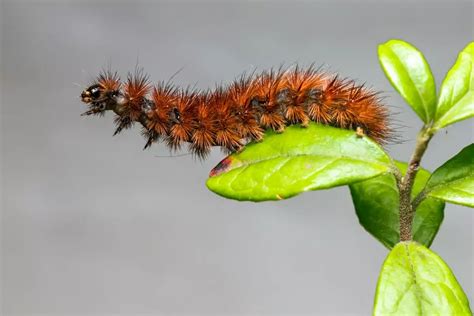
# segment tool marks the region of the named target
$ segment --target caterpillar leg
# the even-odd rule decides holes
[[[362,138],[362,137],[366,136],[366,134],[363,128],[359,126],[357,126],[356,130],[356,134],[358,138]]]
[[[132,119],[131,121],[130,117],[126,116],[123,117],[117,116],[115,120],[116,126],[117,126],[115,132],[114,130],[113,136],[118,135],[122,130],[130,128],[132,124]]]
[[[275,129],[274,129],[276,133],[283,133],[285,129],[285,125],[283,124],[279,126]]]
[[[308,116],[307,116],[303,118],[300,124],[301,126],[301,127],[305,128],[308,127],[310,120]]]

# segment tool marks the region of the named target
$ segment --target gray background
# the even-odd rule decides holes
[[[86,84],[108,61],[123,75],[134,68],[137,59],[155,81],[167,79],[183,66],[175,81],[180,84],[195,84],[202,88],[229,81],[245,70],[260,69],[291,62],[326,64],[334,71],[366,82],[385,92],[401,124],[408,126],[400,131],[405,143],[387,148],[396,158],[406,160],[414,145],[413,138],[421,123],[391,88],[378,65],[376,44],[395,37],[412,42],[426,54],[439,84],[460,50],[472,39],[472,3],[455,1],[435,2],[375,2],[237,3],[63,2],[6,1],[1,5],[2,167],[2,310],[4,315],[95,315],[118,314],[192,315],[368,315],[371,310],[377,276],[387,251],[358,225],[347,187],[307,193],[286,201],[252,204],[223,199],[207,190],[204,184],[209,170],[224,156],[216,149],[206,162],[193,161],[192,157],[158,158],[169,153],[162,145],[145,152],[138,128],[112,139],[113,117],[84,119],[78,115],[86,109],[78,100],[81,89],[73,83]],[[473,209],[447,204],[445,221],[432,248],[448,262],[473,303]],[[423,165],[432,170],[472,141],[472,120],[457,124],[435,136]]]

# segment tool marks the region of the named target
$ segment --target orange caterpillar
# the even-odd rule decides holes
[[[121,83],[117,74],[110,71],[103,71],[92,85],[82,92],[80,99],[90,107],[83,115],[101,114],[108,110],[115,112],[117,128],[114,135],[138,122],[143,125],[143,134],[147,139],[145,149],[158,140],[163,140],[172,149],[178,149],[185,143],[189,143],[191,152],[201,158],[206,157],[212,146],[220,146],[230,151],[238,151],[249,141],[258,141],[262,139],[265,130],[270,128],[281,133],[288,124],[299,124],[304,128],[310,121],[342,128],[355,130],[360,134],[365,134],[383,145],[392,135],[388,122],[389,114],[388,109],[382,104],[378,93],[371,90],[348,79],[342,79],[310,67],[306,70],[296,67],[291,70],[275,70],[265,71],[259,74],[244,75],[227,86],[222,86],[210,91],[199,91],[180,89],[168,83],[162,83],[152,86],[144,73],[140,69],[129,75],[125,83]]]

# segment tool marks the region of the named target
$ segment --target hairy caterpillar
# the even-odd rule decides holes
[[[337,75],[332,75],[311,66],[305,70],[298,67],[287,70],[282,69],[265,71],[257,74],[243,75],[230,84],[206,91],[199,91],[188,89],[181,89],[169,83],[162,82],[152,87],[147,75],[138,69],[122,83],[116,72],[103,71],[92,85],[82,92],[80,99],[90,107],[83,115],[103,114],[107,110],[115,111],[116,134],[132,126],[134,122],[140,122],[143,126],[143,134],[147,140],[144,148],[161,139],[172,149],[178,149],[187,142],[191,152],[201,158],[205,158],[213,146],[220,146],[229,151],[237,151],[249,141],[258,141],[262,139],[265,130],[270,128],[281,133],[288,124],[299,124],[304,128],[310,121],[342,128],[356,130],[358,134],[365,134],[383,145],[390,137],[392,133],[389,123],[389,112],[382,102],[378,93],[349,79],[342,79]]]

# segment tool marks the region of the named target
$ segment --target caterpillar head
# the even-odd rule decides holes
[[[110,95],[102,85],[98,84],[94,84],[85,89],[81,94],[81,101],[89,106],[89,110],[82,114],[83,115],[101,114],[107,109],[107,105],[110,99]]]
[[[89,110],[82,114],[85,115],[100,114],[109,109],[111,104],[116,103],[118,95],[120,94],[118,90],[113,90],[107,89],[103,84],[97,83],[90,86],[81,93],[81,101],[89,106]]]
[[[81,101],[89,106],[89,110],[82,115],[100,114],[109,109],[112,104],[117,102],[117,98],[121,95],[120,92],[120,86],[121,86],[119,78],[117,74],[108,70],[104,70],[98,77],[96,81],[86,89],[82,91],[81,96]]]
[[[105,91],[104,87],[99,84],[93,84],[83,91],[82,91],[81,95],[81,99],[84,103],[88,104],[100,102],[101,100],[105,99]]]

